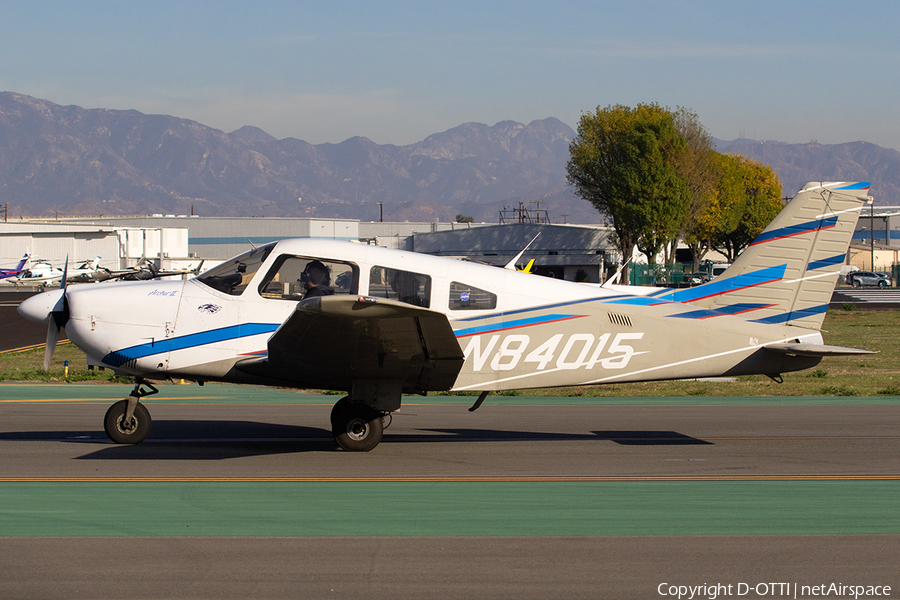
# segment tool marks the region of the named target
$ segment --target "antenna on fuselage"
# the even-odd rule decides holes
[[[253,240],[248,239],[248,243],[250,244],[254,251],[255,249],[256,251],[257,247],[252,241]]]
[[[617,282],[622,272],[625,268],[632,260],[633,256],[631,256],[624,262],[614,274],[603,283],[599,287],[603,288],[616,282]]]
[[[509,263],[504,266],[504,269],[516,271],[515,263],[516,263],[530,246],[539,236],[540,232],[534,237]]]

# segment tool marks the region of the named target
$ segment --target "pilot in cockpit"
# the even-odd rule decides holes
[[[303,296],[303,299],[321,296],[334,295],[334,291],[330,286],[330,274],[328,269],[321,261],[315,260],[308,263],[303,272],[301,280],[306,286],[306,291]]]

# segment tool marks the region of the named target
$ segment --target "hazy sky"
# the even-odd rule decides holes
[[[582,112],[614,104],[656,103],[691,108],[714,137],[731,140],[739,136],[793,142],[837,143],[861,140],[900,150],[900,3],[896,0],[661,1],[419,2],[189,1],[0,1],[0,89],[88,108],[134,109],[192,119],[227,132],[252,124],[278,138],[295,137],[312,143],[337,142],[358,134],[379,143],[408,144],[468,121],[492,124],[509,119],[525,123],[553,116],[575,127]]]

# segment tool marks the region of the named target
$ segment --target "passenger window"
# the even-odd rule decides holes
[[[449,310],[491,310],[496,308],[497,302],[497,298],[496,294],[462,283],[453,281],[450,285]]]
[[[242,294],[273,248],[275,244],[269,244],[255,249],[220,264],[197,278],[201,282],[221,292],[236,296]]]
[[[307,298],[319,296],[356,294],[358,287],[358,267],[353,264],[314,258],[284,255],[279,257],[259,287],[260,296],[271,299],[280,299],[296,301]]]
[[[370,283],[369,292],[370,296],[392,299],[426,308],[430,307],[431,277],[423,274],[377,266],[373,266],[370,272]]]

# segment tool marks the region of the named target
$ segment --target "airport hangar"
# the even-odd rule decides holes
[[[121,269],[133,266],[144,256],[163,269],[195,268],[202,259],[204,270],[251,248],[268,242],[297,237],[316,237],[351,241],[483,262],[500,266],[508,264],[537,236],[517,262],[520,266],[535,258],[534,272],[547,276],[598,283],[614,272],[620,258],[610,240],[612,229],[606,226],[523,223],[498,224],[441,222],[364,222],[350,219],[197,217],[153,215],[146,217],[115,217],[20,221],[0,224],[0,254],[3,264],[15,264],[26,251],[37,259],[43,259],[60,268],[68,255],[71,263],[100,256],[103,268]]]
[[[603,281],[613,273],[621,258],[611,242],[612,229],[606,226],[532,223],[366,222],[350,219],[284,218],[253,217],[249,218],[154,215],[138,217],[67,218],[59,220],[35,219],[0,222],[0,261],[4,267],[15,265],[25,252],[29,253],[34,261],[41,259],[61,268],[68,255],[70,264],[101,256],[100,266],[112,269],[123,269],[135,266],[144,256],[163,269],[195,268],[203,259],[205,270],[256,245],[293,237],[317,237],[360,242],[386,247],[460,258],[502,266],[509,262],[538,235],[533,243],[517,262],[520,266],[535,258],[534,271],[540,274],[570,280]],[[897,264],[900,247],[900,207],[877,207],[872,214],[866,206],[858,223],[848,263],[870,270],[874,259],[876,268],[886,270]]]

